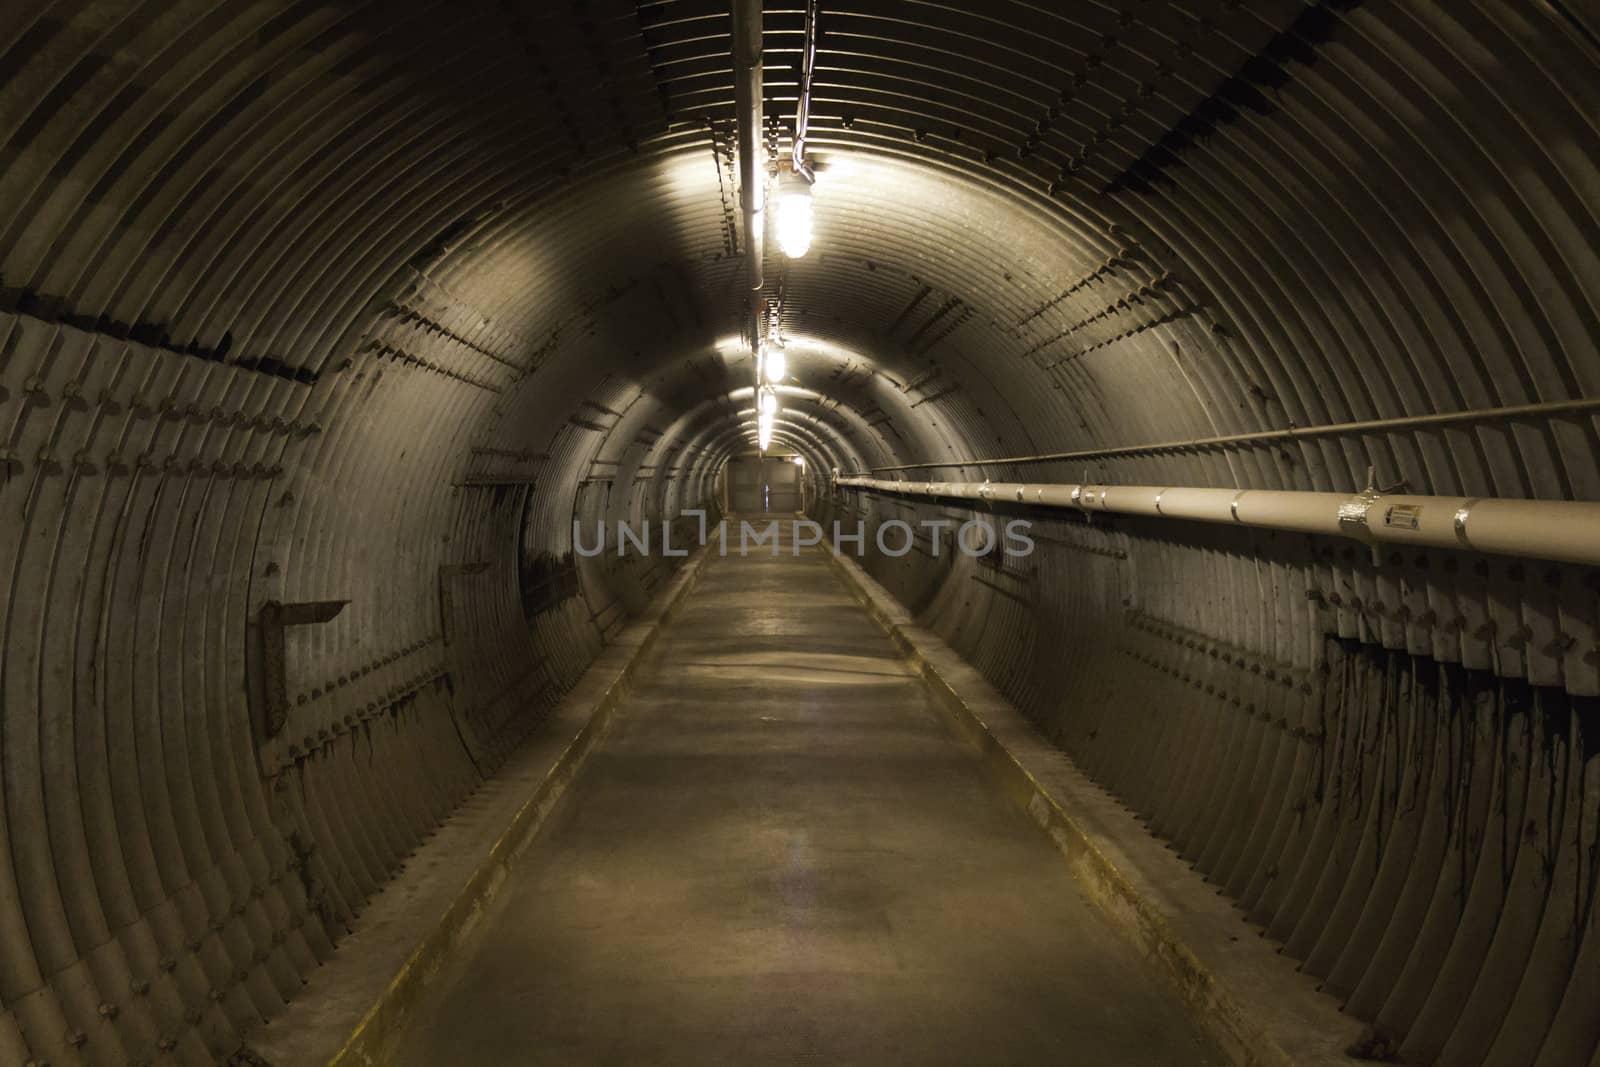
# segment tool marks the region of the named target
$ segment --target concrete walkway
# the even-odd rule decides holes
[[[1222,1061],[1138,957],[1083,899],[1049,840],[985,786],[972,757],[945,732],[911,672],[816,550],[795,558],[709,559],[691,599],[659,644],[659,661],[624,705],[612,735],[594,755],[551,829],[535,843],[484,919],[485,928],[436,1006],[425,1013],[407,1044],[407,1064],[736,1064],[1214,1064]]]

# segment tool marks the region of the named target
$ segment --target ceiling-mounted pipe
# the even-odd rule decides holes
[[[1353,495],[1317,492],[1043,483],[910,482],[857,477],[836,478],[839,487],[935,498],[1010,502],[1034,506],[1110,512],[1347,537],[1372,545],[1389,544],[1464,550],[1600,566],[1600,503],[1385,494],[1371,488]]]
[[[801,82],[796,116],[792,155],[792,168],[795,173],[803,176],[809,182],[814,180],[814,175],[805,154],[805,139],[807,134],[817,46],[816,39],[819,5],[817,0],[808,0],[805,16]]]
[[[742,202],[747,288],[755,292],[763,287],[763,244],[760,214],[764,209],[765,169],[760,158],[763,118],[763,0],[732,0],[733,55],[735,70],[735,101],[738,129],[740,198]],[[759,332],[752,334],[752,341],[759,343]],[[751,301],[751,316],[755,315],[755,302]]]

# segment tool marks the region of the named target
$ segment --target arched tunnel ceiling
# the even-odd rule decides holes
[[[1547,401],[1594,393],[1593,87],[1583,26],[1566,8],[1269,3],[1164,4],[1132,1],[1056,11],[1027,5],[835,4],[822,9],[811,138],[819,168],[817,252],[798,262],[771,256],[767,296],[781,301],[786,334],[849,350],[859,368],[794,366],[795,379],[886,419],[876,433],[884,461],[1014,454]],[[411,359],[512,398],[564,361],[584,365],[560,390],[566,405],[650,380],[676,406],[702,398],[661,371],[739,333],[737,198],[727,11],[719,3],[591,4],[569,9],[510,3],[456,5],[43,5],[12,24],[8,49],[5,284],[14,307],[315,386],[330,402],[374,358]],[[1567,425],[1464,434],[1449,446],[1397,437],[1378,443],[1382,477],[1425,491],[1548,496],[1594,494],[1593,429]],[[1361,476],[1366,451],[1332,442],[1297,456],[1192,472],[1195,479],[1342,489]],[[766,108],[775,144],[792,128],[803,9],[793,3],[766,10]],[[471,431],[542,449],[529,417]],[[258,397],[280,386],[229,386]],[[901,394],[870,395],[872,378]]]
[[[10,5],[0,23],[0,525],[5,537],[0,843],[0,1060],[122,1063],[176,1048],[183,1062],[210,1062],[277,1013],[423,835],[499,765],[664,579],[660,560],[574,559],[573,520],[682,517],[716,498],[717,469],[752,440],[729,12],[720,0],[383,0],[34,0]],[[1502,407],[1599,398],[1600,18],[1574,0],[1216,0],[1059,3],[822,0],[809,146],[818,168],[816,242],[803,260],[768,251],[764,301],[779,305],[790,363],[776,440],[822,473],[914,465],[936,477],[1355,491],[1367,482],[1473,497],[1600,499],[1600,435],[1593,410],[1507,415]],[[1325,547],[1137,524],[1085,528],[1062,520],[1025,584],[997,591],[952,566],[884,578],[1015,701],[1138,802],[1145,765],[1105,756],[1096,693],[1179,702],[1162,679],[1191,678],[1186,649],[1209,649],[1217,710],[1314,738],[1324,687],[1407,663],[1464,671],[1505,707],[1597,691],[1590,585],[1482,565],[1403,582]],[[792,138],[805,5],[771,0],[764,10],[765,113],[780,158]],[[1330,909],[1252,875],[1235,841],[1236,881],[1306,948]],[[1389,1011],[1431,1056],[1456,1018],[1396,980],[1404,1006],[1363,984],[1363,1019]],[[1260,445],[1188,447],[1187,439],[1456,412],[1478,413],[1450,427],[1370,427]],[[1536,1024],[1590,1056],[1600,1029],[1576,1008]],[[281,655],[268,656],[265,621],[286,604],[331,620],[276,628]],[[1064,676],[1103,679],[1122,663],[1133,689],[1061,688]],[[1072,463],[982,463],[982,459],[1073,451]],[[852,501],[836,513],[882,519],[890,506]],[[1240,698],[1263,675],[1286,692]]]

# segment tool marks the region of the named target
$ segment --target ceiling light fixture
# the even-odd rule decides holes
[[[782,346],[769,344],[763,348],[763,371],[767,382],[775,385],[783,381],[787,374],[786,352]]]
[[[818,0],[808,0],[805,12],[805,33],[801,65],[801,77],[790,166],[781,170],[778,176],[776,229],[780,248],[787,258],[800,258],[806,254],[812,242],[814,220],[812,187],[815,177],[813,168],[805,153],[816,53]]]
[[[814,219],[811,182],[801,172],[786,170],[780,176],[778,186],[777,219],[777,236],[781,250],[788,258],[800,258],[806,254],[812,242]]]

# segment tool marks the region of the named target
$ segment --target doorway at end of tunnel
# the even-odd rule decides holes
[[[728,461],[727,471],[728,511],[740,514],[764,513],[793,514],[802,511],[801,486],[802,469],[793,456],[765,454],[734,457]]]

